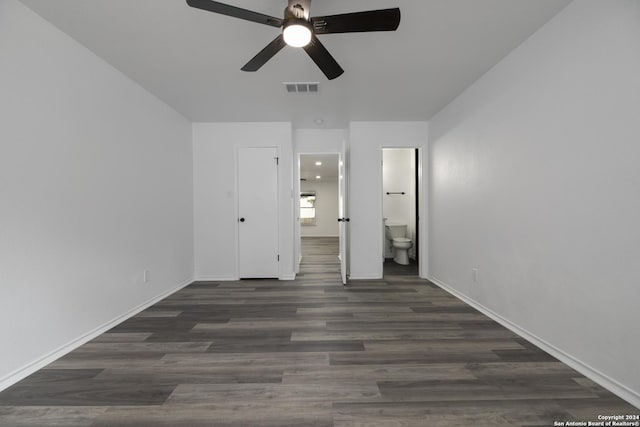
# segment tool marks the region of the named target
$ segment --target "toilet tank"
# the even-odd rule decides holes
[[[406,237],[407,224],[388,223],[388,222],[385,227],[386,236],[390,241],[394,238],[402,238]]]

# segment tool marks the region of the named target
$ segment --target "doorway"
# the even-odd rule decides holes
[[[327,264],[337,263],[338,273],[343,284],[347,282],[347,227],[349,220],[346,214],[346,179],[344,153],[300,153],[298,159],[299,163],[300,195],[296,204],[299,218],[298,245],[300,249],[299,273],[304,274],[309,272],[308,266],[305,259],[305,250],[322,247],[327,255],[323,261]],[[306,265],[306,269],[300,269],[300,265]]]
[[[419,276],[420,232],[419,210],[420,202],[420,182],[419,178],[420,162],[420,151],[416,148],[384,148],[382,152],[383,204],[383,276]]]

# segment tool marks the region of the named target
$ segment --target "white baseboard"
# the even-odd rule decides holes
[[[200,281],[206,281],[204,282],[215,281],[225,282],[234,281],[239,281],[240,279],[239,277],[231,276],[205,276],[203,277],[199,277],[193,280],[197,282]]]
[[[551,355],[600,385],[634,406],[640,408],[640,393],[637,392],[594,368],[572,355],[553,345],[541,338],[514,323],[443,282],[432,276],[427,279],[429,280],[444,290],[468,304],[508,329],[532,343]]]
[[[224,276],[206,276],[193,280],[197,282],[200,281],[213,282],[217,281],[222,282],[227,282],[238,281],[242,280],[238,277]],[[284,274],[278,277],[278,280],[286,281],[290,281],[295,280],[297,274],[293,273],[287,273],[289,274]]]
[[[194,282],[190,279],[169,290],[166,291],[139,305],[125,313],[75,339],[32,362],[14,371],[0,379],[0,391],[5,389],[16,383],[49,364],[112,328],[172,294]]]
[[[384,278],[381,276],[358,276],[350,275],[349,278],[349,280],[355,280],[353,281],[360,280],[381,280]]]

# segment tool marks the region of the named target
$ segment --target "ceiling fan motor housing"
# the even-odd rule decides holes
[[[313,27],[309,17],[309,12],[310,0],[289,0],[289,5],[284,11],[283,34],[286,44],[293,47],[305,47],[311,40],[313,32]]]
[[[299,19],[303,19],[308,21],[310,18],[310,8],[311,0],[289,0],[288,6],[285,10],[285,20],[292,18]]]

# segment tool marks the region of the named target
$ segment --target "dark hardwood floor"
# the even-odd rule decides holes
[[[410,259],[408,265],[402,265],[398,264],[391,258],[386,258],[383,264],[383,274],[385,278],[389,276],[419,276],[419,269],[417,261],[414,259]]]
[[[0,394],[0,426],[186,426],[190,427],[213,426],[368,426],[552,426],[555,421],[596,421],[599,414],[636,414],[640,412],[628,404],[432,284],[411,276],[390,276],[380,281],[353,282],[346,288],[340,284],[336,240],[328,238],[304,239],[302,270],[296,282],[281,282],[274,280],[195,283],[123,323]]]

